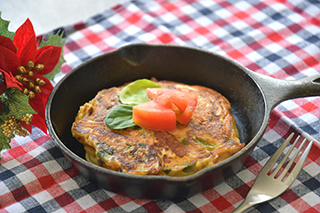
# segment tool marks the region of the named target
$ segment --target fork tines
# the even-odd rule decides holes
[[[270,177],[274,177],[274,178],[282,180],[291,167],[295,160],[299,154],[302,148],[306,142],[306,139],[304,139],[300,146],[286,166],[277,177],[276,175],[277,175],[289,156],[294,148],[300,137],[301,136],[298,136],[284,157],[275,169],[271,172]],[[274,154],[268,161],[259,174],[259,175],[262,174],[267,175],[271,170],[272,169],[282,153],[289,143],[294,135],[294,133],[291,133],[290,135],[278,149]],[[289,179],[295,179],[304,164],[313,143],[314,142],[310,142],[304,153],[301,156],[299,160],[284,181],[288,180]]]

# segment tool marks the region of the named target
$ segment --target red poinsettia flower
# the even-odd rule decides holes
[[[50,93],[52,91],[53,87],[50,81],[43,76],[51,72],[55,67],[60,59],[61,47],[49,45],[42,47],[38,49],[37,40],[32,23],[28,18],[17,30],[13,39],[13,40],[3,36],[0,36],[0,71],[3,74],[7,88],[13,87],[17,87],[25,94],[29,96],[29,104],[37,112],[34,116],[30,125],[24,124],[23,125],[30,133],[32,126],[39,127],[42,131],[46,132],[45,113],[45,106]]]

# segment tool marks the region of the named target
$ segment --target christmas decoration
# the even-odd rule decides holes
[[[49,95],[53,88],[51,82],[56,74],[60,72],[62,63],[65,62],[63,56],[63,50],[64,40],[59,32],[54,36],[48,35],[47,41],[41,39],[38,46],[37,38],[31,21],[28,19],[19,27],[15,33],[8,30],[9,21],[3,20],[0,13],[0,151],[3,149],[10,149],[10,142],[16,135],[25,136],[32,132],[32,127],[37,127],[46,133],[47,129],[45,121],[45,108]]]

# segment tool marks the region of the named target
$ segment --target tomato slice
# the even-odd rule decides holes
[[[160,104],[154,100],[152,100],[147,102],[133,106],[133,122],[143,128],[160,131],[171,131],[175,130],[176,126],[176,115],[174,111],[170,108],[168,108]]]
[[[187,124],[191,118],[193,113],[196,108],[197,104],[197,96],[196,94],[178,89],[169,89],[151,88],[147,88],[146,91],[147,96],[152,100],[156,100],[159,103],[167,107],[172,109],[176,114],[177,120],[183,124]]]
[[[146,93],[149,99],[153,100],[157,99],[157,98],[165,93],[171,92],[175,90],[177,90],[182,91],[178,89],[171,89],[155,88],[147,88],[146,91]]]

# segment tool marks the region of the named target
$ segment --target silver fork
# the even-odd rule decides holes
[[[298,136],[293,144],[287,153],[278,165],[270,175],[267,175],[274,166],[280,156],[283,152],[285,148],[293,137],[294,133],[292,133],[284,142],[267,162],[260,172],[247,196],[241,204],[235,209],[234,213],[242,212],[247,209],[254,205],[271,200],[282,194],[293,182],[296,178],[300,171],[307,157],[312,146],[313,142],[310,142],[308,146],[296,164],[287,177],[285,177],[286,173],[288,172],[294,161],[297,157],[302,148],[306,141],[306,139],[304,139],[297,151],[291,159],[283,170],[277,175],[283,165],[286,161],[296,144],[300,136]]]

